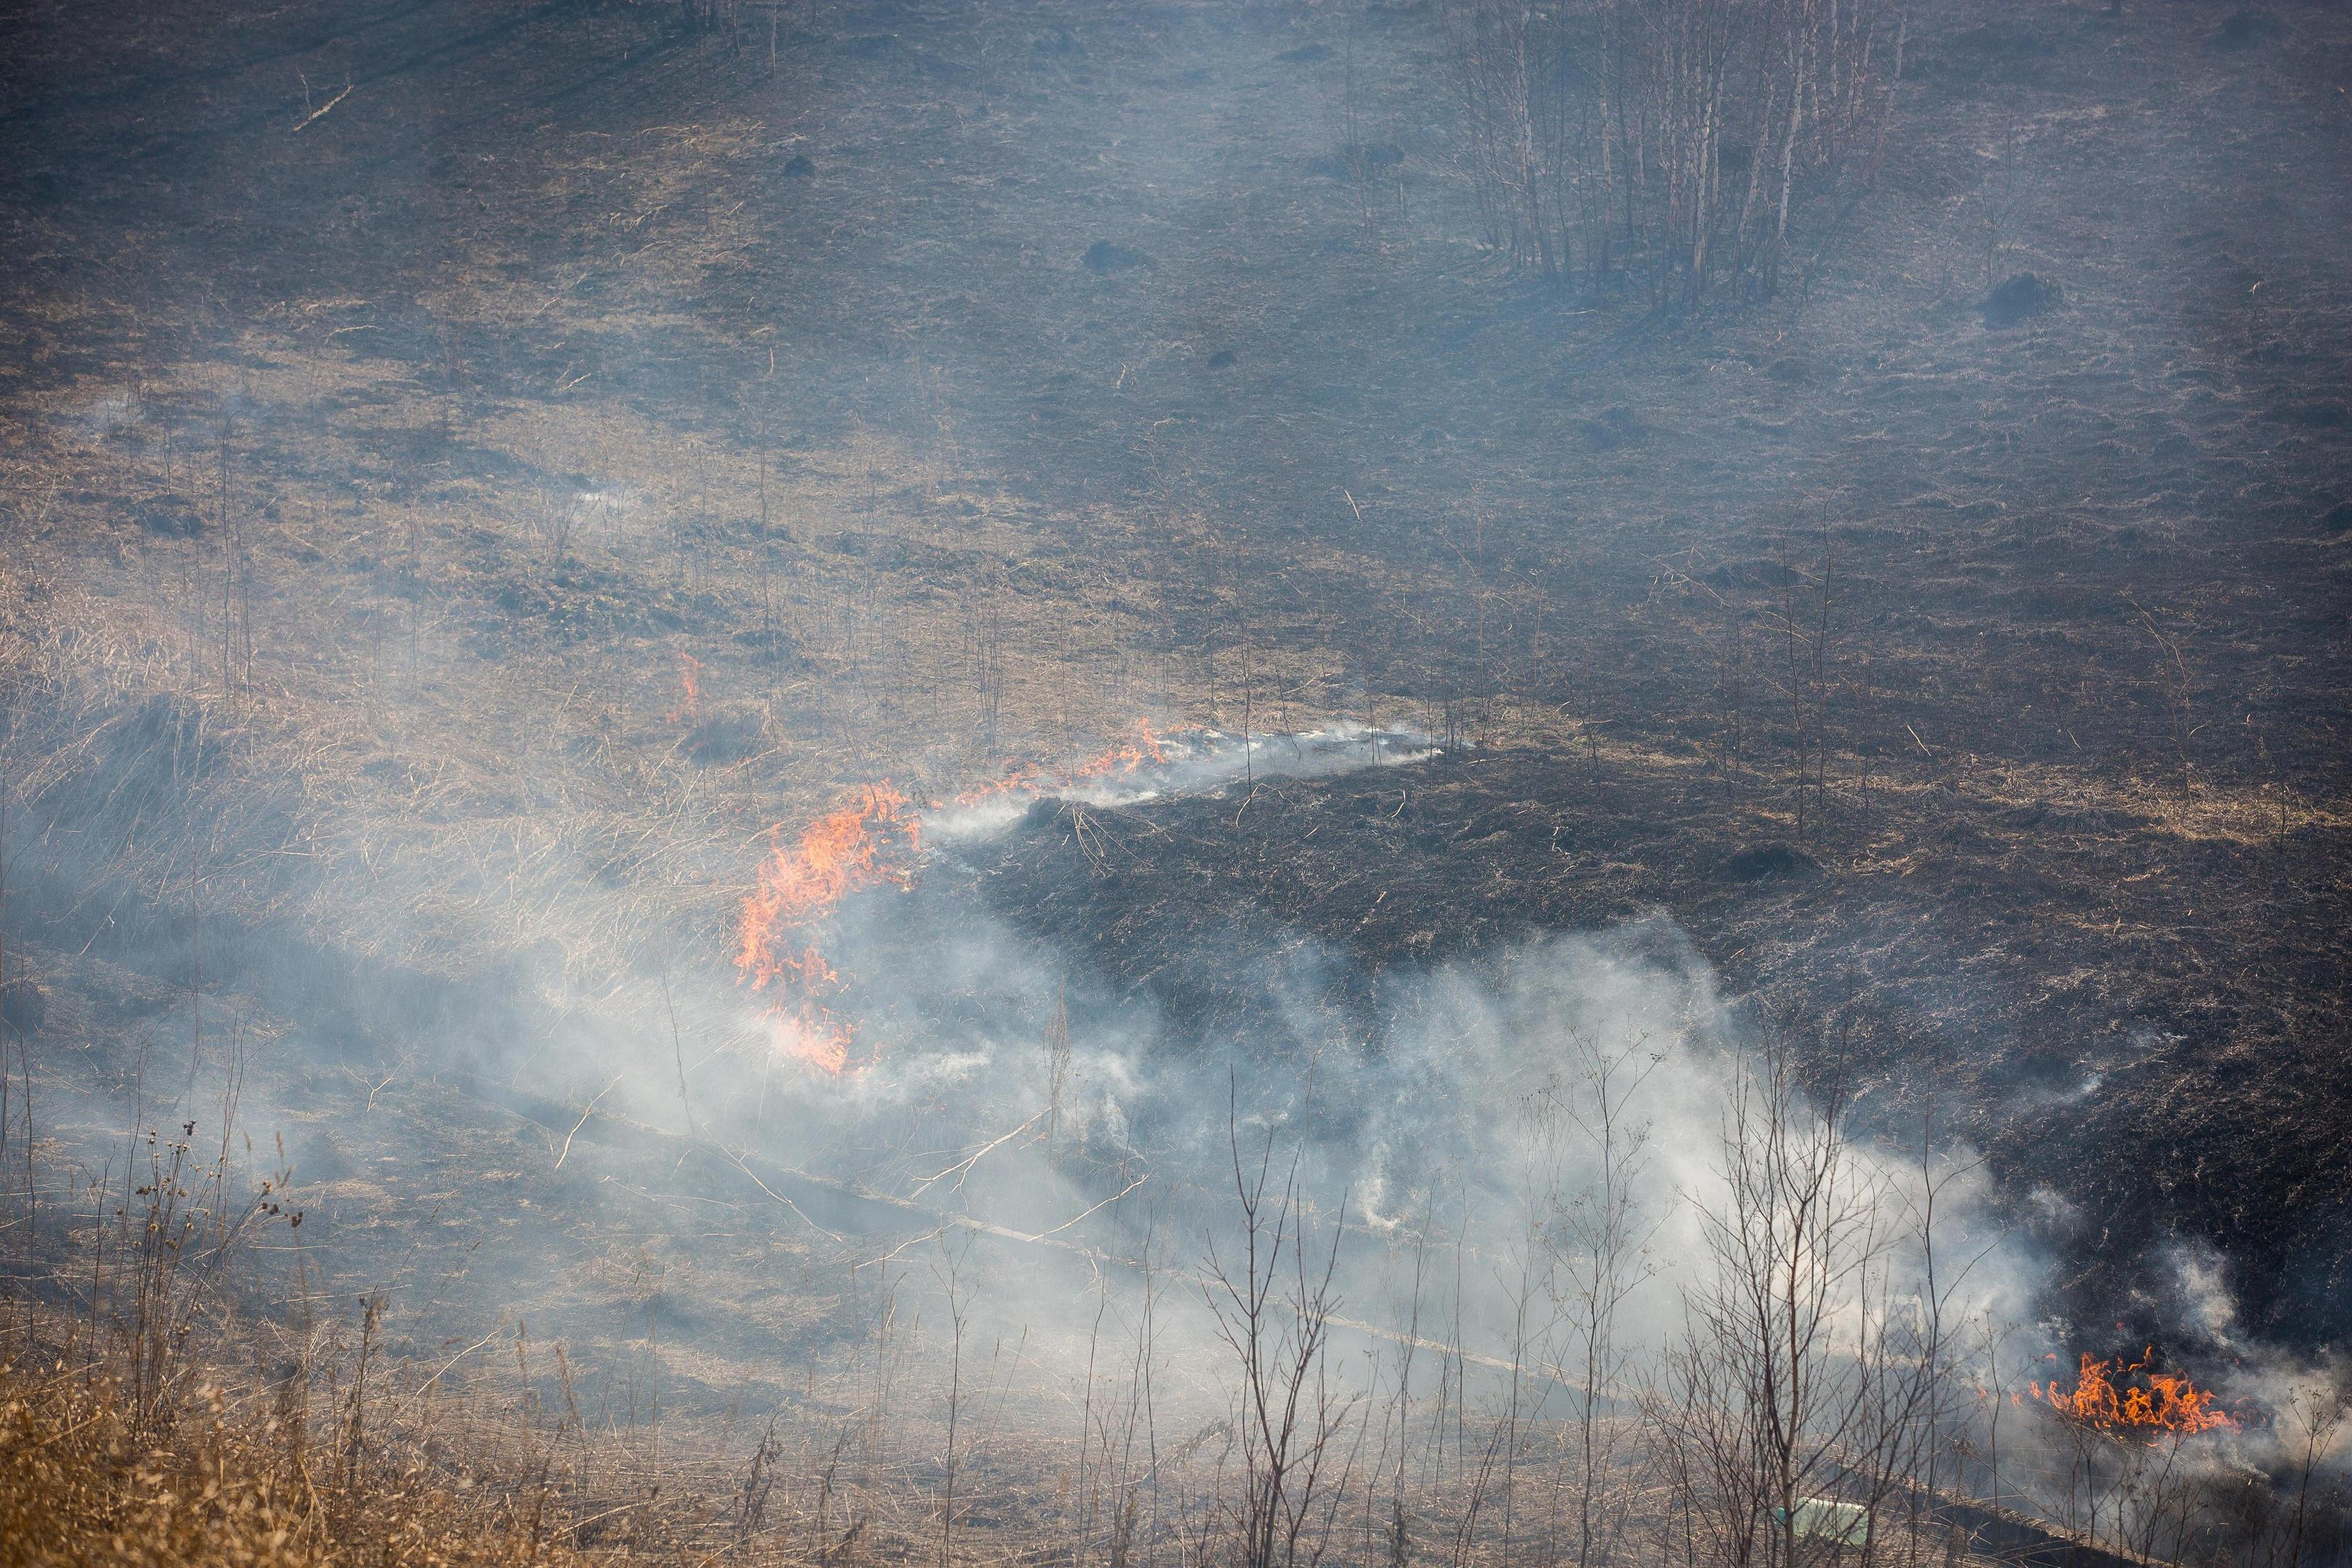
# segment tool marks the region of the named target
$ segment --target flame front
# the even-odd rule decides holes
[[[2219,1408],[2215,1394],[2195,1387],[2186,1376],[2147,1370],[2154,1352],[2150,1346],[2140,1361],[2126,1364],[2107,1363],[2086,1352],[2081,1355],[2077,1385],[2063,1390],[2054,1380],[2046,1386],[2038,1382],[2030,1384],[2036,1400],[2044,1402],[2069,1422],[2101,1432],[2149,1436],[2170,1433],[2193,1434],[2237,1426],[2236,1420]]]
[[[1147,763],[1160,764],[1168,761],[1167,748],[1147,721],[1138,721],[1136,740],[1118,742],[1088,761],[1065,773],[1054,773],[1027,763],[1010,763],[1005,775],[991,784],[955,795],[953,804],[968,807],[1003,795],[1023,793],[1040,795],[1132,774]]]
[[[848,1066],[854,1030],[829,1009],[825,999],[844,988],[839,974],[810,937],[810,930],[832,912],[845,896],[862,888],[882,884],[911,885],[913,858],[920,847],[920,823],[900,793],[887,783],[862,787],[855,802],[815,820],[790,846],[779,842],[758,870],[755,890],[743,903],[735,967],[754,990],[773,990],[772,1012],[779,1048],[827,1072],[839,1074]]]
[[[855,1029],[827,1005],[847,984],[816,942],[817,929],[848,894],[883,883],[910,889],[921,846],[922,820],[902,794],[887,782],[863,786],[853,802],[812,822],[790,845],[779,840],[758,869],[755,890],[742,904],[735,966],[751,989],[770,994],[770,1026],[779,1051],[837,1076],[852,1067]],[[1168,762],[1167,747],[1146,722],[1138,722],[1136,739],[1121,742],[1074,769],[1059,773],[1016,763],[999,781],[955,798],[963,806],[1008,794],[1040,795],[1131,774],[1146,765]],[[689,700],[698,700],[698,665],[689,660],[683,676]]]
[[[1132,774],[1147,763],[1157,764],[1167,762],[1166,748],[1154,732],[1148,721],[1138,721],[1136,740],[1115,745],[1071,773],[1067,781],[1072,784],[1089,782],[1100,778]]]

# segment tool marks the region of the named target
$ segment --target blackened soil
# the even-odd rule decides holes
[[[2340,1045],[2348,975],[2326,958],[2340,888],[2304,868],[2339,863],[2345,847],[2165,837],[2151,819],[2044,801],[1997,805],[1947,787],[1829,826],[1811,852],[1738,841],[1747,813],[1736,789],[1652,767],[1519,752],[1306,783],[1272,780],[1225,796],[1114,813],[1071,806],[1034,814],[982,882],[997,908],[1120,983],[1152,994],[1189,1026],[1283,1043],[1244,957],[1307,938],[1346,953],[1328,1005],[1377,1012],[1384,977],[1436,961],[1494,952],[1524,934],[1669,915],[1768,1016],[1802,1032],[1809,1074],[1850,1087],[1880,1129],[1915,1135],[1924,1113],[1985,1151],[2019,1219],[2074,1261],[2053,1303],[2084,1321],[2137,1314],[2150,1249],[2175,1237],[2205,1237],[2233,1260],[2248,1319],[2273,1333],[2322,1342],[2352,1328],[2352,1072]]]

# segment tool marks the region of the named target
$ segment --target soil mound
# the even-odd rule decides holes
[[[2216,52],[2233,53],[2248,49],[2278,37],[2283,30],[2276,18],[2249,7],[2234,13],[2223,22],[2211,39],[2211,47]]]
[[[2058,286],[2029,271],[2017,273],[1995,288],[1987,298],[1982,308],[1985,325],[1990,330],[2005,330],[2055,308],[2059,299]]]
[[[1740,883],[1811,879],[1822,874],[1819,862],[1804,851],[1786,842],[1775,840],[1746,846],[1726,857],[1717,871],[1721,879]]]
[[[1083,255],[1082,263],[1087,268],[1099,276],[1116,271],[1151,267],[1151,258],[1139,252],[1129,250],[1106,240],[1098,240]]]
[[[166,538],[188,538],[197,535],[204,526],[196,505],[185,495],[167,492],[152,497],[140,507],[138,522],[149,533]]]

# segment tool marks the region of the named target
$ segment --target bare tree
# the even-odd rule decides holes
[[[1633,1114],[1632,1102],[1663,1058],[1638,1037],[1613,1050],[1580,1035],[1572,1039],[1576,1066],[1565,1113],[1584,1145],[1592,1173],[1585,1189],[1562,1206],[1558,1228],[1554,1300],[1569,1335],[1569,1380],[1577,1398],[1569,1441],[1573,1483],[1575,1562],[1583,1568],[1612,1559],[1626,1521],[1624,1494],[1612,1484],[1626,1455],[1624,1425],[1611,1416],[1629,1374],[1632,1354],[1619,1335],[1619,1315],[1628,1299],[1655,1273],[1646,1247],[1657,1226],[1639,1203],[1636,1190],[1648,1161],[1649,1123]]]
[[[1337,1230],[1319,1271],[1312,1264],[1300,1184],[1300,1155],[1295,1151],[1278,1190],[1271,1183],[1274,1135],[1267,1133],[1255,1170],[1247,1169],[1239,1145],[1237,1085],[1231,1089],[1229,1140],[1240,1226],[1235,1256],[1226,1257],[1211,1239],[1205,1295],[1238,1375],[1236,1420],[1242,1458],[1241,1498],[1233,1508],[1238,1568],[1296,1568],[1320,1561],[1341,1492],[1334,1447],[1353,1401],[1333,1386],[1328,1364],[1328,1330],[1338,1302],[1333,1285],[1339,1243]]]
[[[1825,1497],[1859,1492],[1868,1509],[1885,1483],[1874,1468],[1900,1452],[1918,1410],[1917,1334],[1889,1310],[1890,1209],[1885,1180],[1848,1141],[1843,1096],[1809,1106],[1796,1081],[1787,1035],[1775,1030],[1733,1078],[1723,1137],[1723,1198],[1698,1212],[1707,1256],[1706,1276],[1685,1293],[1685,1326],[1645,1401],[1689,1534],[1688,1554],[1738,1567],[1790,1568],[1799,1562],[1805,1524]]]
[[[2337,1365],[2297,1390],[2289,1401],[2288,1450],[2297,1488],[2284,1556],[2285,1568],[2301,1568],[2313,1531],[2314,1480],[2330,1462],[2352,1406],[2342,1368]],[[2333,1499],[2322,1494],[2323,1510],[2332,1502],[2336,1519],[2346,1518],[2344,1484],[2340,1474],[2332,1488]]]

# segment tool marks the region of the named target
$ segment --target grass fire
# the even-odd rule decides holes
[[[920,823],[900,794],[887,783],[864,787],[856,803],[821,816],[789,845],[779,843],[759,868],[756,889],[742,905],[736,967],[754,992],[772,989],[782,1049],[828,1072],[842,1072],[849,1058],[852,1034],[824,1007],[823,998],[839,986],[841,978],[809,939],[811,927],[824,920],[847,893],[881,882],[905,887],[911,877],[911,858],[920,843]]]
[[[2046,1387],[2038,1382],[2031,1384],[2032,1395],[2067,1421],[2104,1433],[2130,1436],[2186,1436],[2232,1428],[2239,1424],[2219,1406],[2215,1394],[2197,1387],[2185,1375],[2151,1370],[2155,1349],[2149,1347],[2139,1359],[2127,1364],[2102,1360],[2086,1352],[2081,1355],[2077,1381],[2072,1388],[2063,1388],[2053,1379]]]
[[[2352,1568],[2352,11],[2304,0],[209,0],[104,6],[28,0],[0,23],[0,1565],[671,1564],[740,1568]]]

